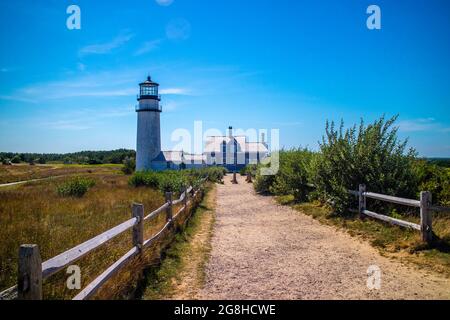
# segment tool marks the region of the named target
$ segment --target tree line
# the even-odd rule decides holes
[[[0,160],[3,164],[24,162],[29,163],[38,163],[43,164],[51,162],[55,162],[69,164],[122,164],[126,159],[135,158],[135,151],[127,149],[116,149],[118,150],[104,151],[83,151],[63,154],[57,153],[24,153],[0,152]]]

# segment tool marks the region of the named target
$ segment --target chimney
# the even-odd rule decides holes
[[[233,130],[232,126],[229,126],[228,130],[229,132],[228,136],[231,138],[232,136],[233,138]]]

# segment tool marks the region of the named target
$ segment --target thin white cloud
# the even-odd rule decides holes
[[[242,88],[242,86],[236,86],[236,82],[240,80],[239,76],[242,72],[235,68],[215,66],[203,69],[172,63],[168,65],[149,66],[146,64],[138,68],[130,69],[104,71],[96,73],[85,71],[76,75],[66,76],[61,80],[30,84],[10,92],[0,92],[0,99],[27,102],[45,103],[54,100],[61,100],[79,97],[89,97],[96,98],[119,97],[129,97],[132,102],[139,91],[138,84],[143,81],[148,73],[152,74],[161,85],[160,92],[163,96],[201,96],[210,95],[220,92],[235,92],[236,88]]]
[[[129,96],[133,95],[137,93],[137,88],[126,88],[124,89],[102,90],[95,90],[91,91],[87,90],[80,90],[78,91],[74,90],[66,92],[55,93],[47,96],[48,99],[58,99],[78,97],[112,97]]]
[[[191,95],[191,91],[189,89],[183,88],[166,88],[168,89],[163,89],[159,90],[159,93],[165,95]]]
[[[121,118],[135,115],[134,107],[128,106],[126,107],[116,107],[103,109],[93,108],[81,108],[78,110],[56,115],[53,119],[42,121],[42,119],[33,119],[32,123],[41,128],[53,130],[72,131],[77,131],[86,130],[100,126],[103,122],[108,121],[113,118]]]
[[[0,95],[0,100],[7,100],[21,102],[32,103],[36,103],[37,101],[33,99],[20,96],[21,95]]]
[[[94,44],[86,46],[80,49],[79,54],[83,56],[91,54],[108,54],[113,50],[117,48],[122,46],[133,38],[135,35],[127,31],[122,31],[119,35],[109,42],[100,44]]]
[[[433,131],[446,132],[450,132],[450,128],[444,126],[433,118],[421,118],[417,119],[404,120],[398,123],[399,131],[404,132],[418,132]]]
[[[293,127],[300,126],[304,125],[304,123],[300,121],[293,121],[291,122],[274,122],[273,125],[281,127]]]
[[[173,2],[175,0],[155,0],[158,5],[163,6],[170,6]]]
[[[155,40],[144,42],[142,46],[135,52],[135,56],[143,55],[144,54],[152,51],[158,49],[162,41],[161,39],[156,39],[158,40]]]
[[[78,120],[54,120],[56,121],[52,121],[40,123],[40,126],[49,129],[58,130],[71,131],[75,131],[86,130],[91,128],[91,126],[85,124]]]
[[[33,100],[34,102],[79,97],[115,97],[128,96],[132,97],[138,93],[138,89],[136,76],[132,73],[124,72],[126,73],[101,72],[103,73],[89,74],[84,73],[80,76],[71,78],[69,80],[55,81],[43,83],[39,83],[26,87],[17,90],[11,94],[4,96],[4,99],[8,98],[19,97],[24,101]]]

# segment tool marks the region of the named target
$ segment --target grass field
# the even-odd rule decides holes
[[[120,172],[122,165],[105,164],[103,165],[75,165],[53,164],[37,165],[21,164],[15,164],[13,165],[0,165],[0,184],[35,179],[47,178],[48,177],[66,175],[83,174],[92,173],[97,174],[116,173]]]
[[[97,183],[82,198],[60,197],[56,190],[57,185],[70,178],[64,177],[27,183],[17,186],[0,188],[0,225],[2,230],[0,234],[0,291],[16,284],[18,247],[22,244],[29,243],[38,244],[43,261],[87,240],[130,218],[132,202],[144,203],[145,212],[149,213],[165,202],[161,192],[148,188],[135,188],[128,185],[128,177],[120,173],[119,166],[72,166],[59,165],[31,166],[20,165],[1,167],[0,179],[12,181],[23,180],[61,174],[88,176]],[[86,256],[77,262],[82,272],[82,286],[87,285],[91,280],[132,247],[131,242],[131,232],[126,232],[107,245]],[[76,294],[65,287],[66,275],[61,271],[44,282],[44,297],[57,299],[70,298]],[[145,226],[145,239],[149,237],[164,224],[164,216]],[[115,287],[112,291],[120,291],[121,281],[110,284]]]
[[[328,208],[324,207],[317,203],[297,203],[293,202],[293,196],[280,196],[276,198],[278,202],[284,205],[288,205],[301,212],[311,216],[325,224],[333,225],[343,229],[353,236],[360,237],[368,241],[375,247],[379,249],[381,254],[409,261],[427,269],[431,269],[450,277],[450,216],[447,214],[433,214],[433,230],[437,239],[433,245],[429,246],[422,242],[420,232],[399,227],[368,218],[363,220],[359,219],[358,215],[350,214],[346,216],[338,215],[333,214]],[[402,216],[396,217],[419,224],[419,218],[415,216]]]

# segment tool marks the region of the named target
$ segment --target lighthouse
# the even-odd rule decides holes
[[[140,90],[138,97],[138,105],[136,106],[137,118],[137,136],[136,159],[136,170],[139,171],[152,169],[152,161],[160,155],[161,151],[160,115],[162,111],[160,104],[160,96],[158,93],[159,84],[152,81],[150,76],[148,76],[147,80],[139,84]]]

